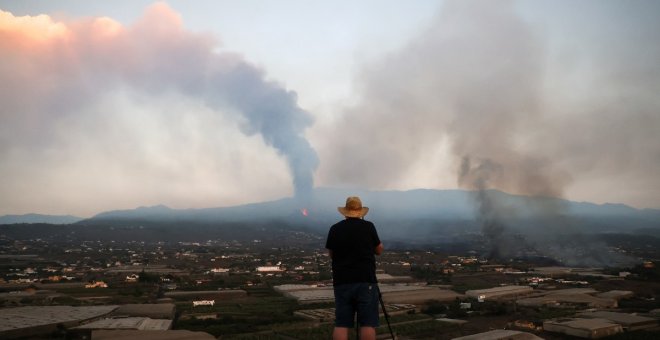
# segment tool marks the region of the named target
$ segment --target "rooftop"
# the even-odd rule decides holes
[[[512,330],[507,330],[499,329],[486,332],[471,335],[455,338],[452,340],[493,340],[508,339],[515,340],[530,340],[543,339],[530,333]]]
[[[162,303],[158,304],[127,304],[119,306],[116,310],[112,312],[113,316],[148,317],[156,319],[173,319],[175,312],[175,305],[172,303]]]
[[[613,323],[609,320],[597,318],[590,319],[580,318],[569,318],[565,319],[548,320],[544,322],[544,329],[546,326],[546,324],[564,326],[570,328],[578,329],[582,329],[590,331],[595,331],[604,328],[615,327],[620,325]]]
[[[78,322],[103,316],[108,314],[119,306],[114,305],[109,306],[86,306],[82,307],[66,306],[32,306],[0,309],[0,332],[4,331],[45,325],[70,322]]]
[[[186,330],[154,330],[147,332],[135,330],[94,330],[91,337],[95,340],[174,340],[213,340],[217,338],[205,332],[194,332]]]
[[[172,320],[162,319],[154,319],[143,317],[127,317],[125,318],[108,318],[89,323],[74,328],[77,329],[123,329],[146,330],[152,331],[153,330],[169,330],[172,324]]]
[[[493,288],[474,290],[470,290],[466,291],[465,295],[472,297],[477,297],[481,295],[485,295],[489,297],[498,296],[512,295],[524,293],[529,293],[534,292],[532,288],[528,286],[524,286],[508,285],[510,286],[493,287]]]
[[[450,290],[442,289],[435,287],[419,285],[395,284],[379,284],[379,288],[386,302],[395,303],[419,303],[429,299],[446,300],[452,300],[461,295]],[[295,299],[302,303],[329,301],[334,300],[333,286],[327,286],[319,287],[314,285],[288,284],[273,287],[275,290]]]
[[[649,323],[653,324],[657,323],[657,320],[653,318],[645,317],[632,314],[614,312],[606,311],[597,311],[595,312],[586,312],[577,314],[579,317],[592,318],[597,318],[609,320],[616,323],[626,326],[642,323]]]

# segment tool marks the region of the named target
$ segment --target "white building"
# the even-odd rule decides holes
[[[508,297],[514,297],[529,294],[533,292],[532,288],[528,286],[503,286],[501,287],[497,287],[486,289],[474,290],[470,290],[466,291],[465,295],[469,297],[477,299],[481,302],[487,300]]]
[[[214,306],[215,302],[215,300],[197,300],[192,302],[194,307],[199,306]]]
[[[256,268],[257,273],[258,272],[280,272],[285,271],[279,266],[260,266]]]

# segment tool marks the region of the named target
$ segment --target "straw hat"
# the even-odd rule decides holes
[[[339,213],[347,217],[359,218],[364,217],[368,213],[369,209],[368,207],[363,207],[360,198],[355,196],[351,196],[346,199],[345,207],[337,207]]]

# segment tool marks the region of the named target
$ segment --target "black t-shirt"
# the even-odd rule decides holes
[[[333,281],[334,285],[363,282],[376,283],[375,268],[375,257],[374,252],[375,248],[380,242],[377,232],[373,223],[357,218],[348,218],[337,223],[330,228],[326,244],[326,248],[332,251],[332,259]]]

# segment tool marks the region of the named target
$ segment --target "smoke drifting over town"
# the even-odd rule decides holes
[[[605,5],[597,11],[588,12],[587,6],[571,8],[575,13],[565,18],[567,27],[582,46],[558,46],[554,40],[546,36],[543,25],[526,22],[519,14],[514,2],[450,1],[445,4],[429,28],[403,48],[366,67],[358,81],[361,101],[347,110],[342,122],[349,135],[358,135],[360,139],[344,140],[323,158],[322,172],[338,182],[352,182],[376,187],[390,185],[403,176],[422,159],[433,157],[435,151],[448,144],[457,174],[467,159],[473,168],[484,162],[498,165],[499,170],[489,175],[489,187],[516,193],[535,195],[562,196],[568,185],[580,186],[602,176],[614,174],[628,186],[642,188],[641,181],[656,188],[660,184],[651,174],[658,168],[660,157],[657,135],[660,118],[657,98],[653,94],[660,88],[659,71],[653,60],[660,56],[656,36],[659,24],[639,6]],[[465,188],[475,188],[473,174],[468,170],[459,182]],[[363,171],[354,172],[354,163],[342,162],[348,150]],[[618,29],[597,29],[602,22],[617,22]],[[649,201],[658,201],[656,190],[647,196]],[[638,44],[644,40],[643,51],[632,47],[633,41]],[[590,19],[575,25],[579,18],[588,15]],[[613,190],[620,185],[615,180],[607,190]]]
[[[234,145],[235,154],[221,154],[222,145],[259,143],[249,138],[238,136],[231,131],[234,124],[247,136],[257,135],[284,159],[292,175],[295,196],[306,196],[312,188],[313,173],[318,163],[317,155],[302,133],[312,122],[312,116],[298,106],[296,93],[275,82],[267,80],[263,72],[238,55],[217,50],[218,44],[211,35],[186,32],[177,13],[162,2],[149,7],[142,18],[129,27],[107,18],[93,18],[68,23],[56,22],[46,15],[18,18],[7,12],[0,12],[0,52],[3,56],[0,78],[4,84],[0,97],[0,129],[3,182],[3,193],[22,191],[12,177],[21,172],[27,177],[33,170],[15,165],[24,163],[23,157],[34,157],[29,168],[48,168],[52,178],[43,182],[58,185],[80,175],[79,181],[85,181],[94,170],[109,176],[107,182],[129,180],[121,184],[115,183],[119,191],[135,185],[128,174],[134,171],[139,182],[155,191],[155,196],[177,194],[176,189],[157,189],[158,182],[189,170],[191,192],[195,191],[194,185],[223,185],[212,177],[226,177],[226,173],[246,172],[241,181],[249,181],[251,166],[260,167],[257,158],[271,161],[272,157],[251,154]],[[102,185],[103,179],[96,178],[87,183],[88,187]],[[9,200],[4,193],[3,205],[9,207],[20,198]],[[270,168],[277,179],[279,167],[275,165]],[[62,158],[68,158],[69,166],[61,164]],[[234,193],[240,202],[242,193]],[[76,184],[72,189],[85,190]],[[203,195],[208,189],[196,192]],[[147,182],[157,177],[153,184]]]
[[[660,27],[650,16],[638,13],[642,7],[608,5],[598,14],[588,13],[586,8],[578,6],[576,15],[596,15],[594,26],[569,26],[575,35],[592,35],[596,55],[585,54],[579,45],[559,56],[548,53],[554,42],[544,37],[544,30],[523,20],[513,2],[451,1],[446,3],[429,28],[405,47],[365,70],[360,79],[362,100],[345,114],[346,134],[363,136],[362,140],[342,140],[332,156],[323,158],[333,166],[327,173],[339,182],[365,183],[375,187],[392,185],[398,176],[408,173],[423,158],[430,157],[446,144],[454,161],[457,184],[463,188],[477,191],[476,210],[485,235],[492,240],[494,254],[507,251],[509,256],[527,245],[505,241],[501,234],[507,229],[503,219],[521,212],[508,210],[505,203],[494,201],[487,188],[531,196],[564,197],[569,185],[616,173],[621,182],[610,183],[609,189],[642,187],[641,181],[658,189],[660,182],[652,175],[660,166],[660,157],[658,100],[656,94],[660,88],[659,69],[650,56],[660,58],[658,39],[654,34]],[[548,254],[561,256],[568,263],[602,264],[605,259],[588,256],[606,257],[603,247],[589,255],[590,248],[573,255],[569,249],[551,249],[542,242],[547,235],[571,231],[571,221],[562,218],[562,207],[552,200],[542,206],[530,207],[534,214],[551,228],[542,235],[521,230],[528,242]],[[623,27],[617,32],[595,31],[595,24],[614,20]],[[634,31],[626,29],[625,21],[640,20]],[[629,43],[645,41],[644,51],[635,50]],[[591,63],[586,71],[574,69],[579,63]],[[656,202],[658,191],[654,190],[647,198]],[[350,151],[352,162],[345,162],[342,157]],[[371,147],[360,148],[358,143],[367,141]]]

